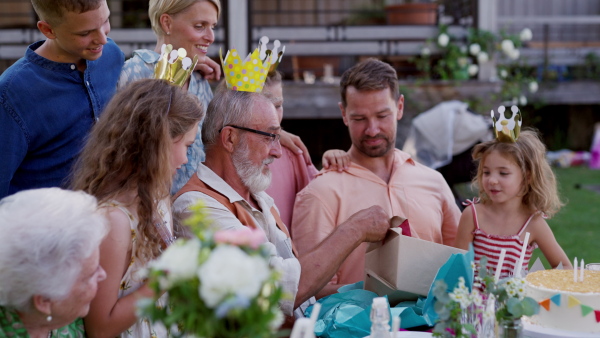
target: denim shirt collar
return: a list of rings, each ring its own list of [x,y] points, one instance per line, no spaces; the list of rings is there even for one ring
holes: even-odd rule
[[[68,72],[77,71],[77,65],[73,63],[63,63],[52,61],[46,58],[39,55],[35,52],[44,42],[46,40],[42,40],[32,44],[27,48],[25,56],[28,61],[39,66],[52,71],[61,71]],[[89,61],[85,60],[89,67],[89,63],[95,61]]]

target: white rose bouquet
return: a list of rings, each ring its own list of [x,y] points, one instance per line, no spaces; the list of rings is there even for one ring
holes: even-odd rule
[[[149,284],[159,298],[163,293],[167,292],[167,305],[161,309],[155,305],[157,299],[139,301],[138,305],[142,314],[155,322],[159,322],[171,330],[172,337],[193,336],[207,338],[220,337],[273,337],[283,321],[283,315],[279,309],[278,302],[284,295],[277,283],[280,274],[269,266],[267,254],[260,248],[265,236],[261,230],[248,228],[237,231],[217,231],[211,228],[205,217],[202,205],[194,206],[192,216],[185,222],[197,237],[190,239],[180,239],[164,251],[158,259],[149,264],[148,272]]]

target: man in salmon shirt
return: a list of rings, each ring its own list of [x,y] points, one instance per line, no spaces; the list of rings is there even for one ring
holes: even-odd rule
[[[451,246],[455,239],[460,212],[449,186],[440,173],[416,162],[407,153],[395,148],[397,122],[403,115],[404,97],[400,95],[396,71],[390,65],[375,59],[368,59],[352,67],[342,75],[340,86],[342,100],[339,104],[344,122],[348,128],[352,144],[348,152],[352,162],[349,168],[341,172],[334,170],[323,170],[307,187],[297,194],[293,212],[292,227],[293,239],[301,257],[304,252],[311,251],[343,221],[356,211],[374,205],[380,205],[391,216],[401,216],[409,220],[411,236]],[[340,286],[364,280],[365,244],[363,243],[348,256],[329,283],[322,289],[317,298],[336,292]]]

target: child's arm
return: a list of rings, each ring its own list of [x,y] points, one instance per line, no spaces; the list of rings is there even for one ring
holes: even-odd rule
[[[531,242],[535,241],[543,254],[548,261],[552,268],[557,267],[562,261],[563,269],[573,269],[572,264],[564,251],[556,240],[551,229],[545,220],[540,216],[536,216],[531,222],[528,229],[531,234]]]
[[[474,224],[472,207],[468,206],[470,207],[465,208],[461,216],[459,223],[456,237],[454,246],[461,249],[468,250],[470,244],[474,239],[473,233],[475,226]]]
[[[350,157],[346,151],[335,149],[330,149],[323,154],[322,160],[322,164],[324,169],[329,169],[336,170],[340,172],[349,168],[350,162]]]
[[[97,293],[90,305],[89,313],[84,319],[87,334],[89,338],[104,337],[114,337],[128,329],[137,321],[136,312],[136,303],[139,298],[148,297],[153,297],[153,291],[145,284],[129,295],[119,298],[118,297],[122,277],[127,268],[131,253],[131,231],[128,216],[116,208],[109,208],[107,215],[111,230],[100,245],[100,265],[106,270],[107,278],[102,282],[98,283]]]

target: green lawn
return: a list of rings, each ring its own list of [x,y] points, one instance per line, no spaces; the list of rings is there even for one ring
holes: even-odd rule
[[[566,205],[548,222],[551,227],[558,242],[562,247],[571,261],[576,257],[579,261],[582,257],[586,263],[600,263],[600,194],[584,187],[594,185],[600,187],[600,170],[591,170],[586,167],[575,167],[571,168],[554,168],[559,182],[559,192]],[[532,264],[541,253],[537,248],[530,263]],[[543,263],[548,267],[547,262],[542,258]]]

